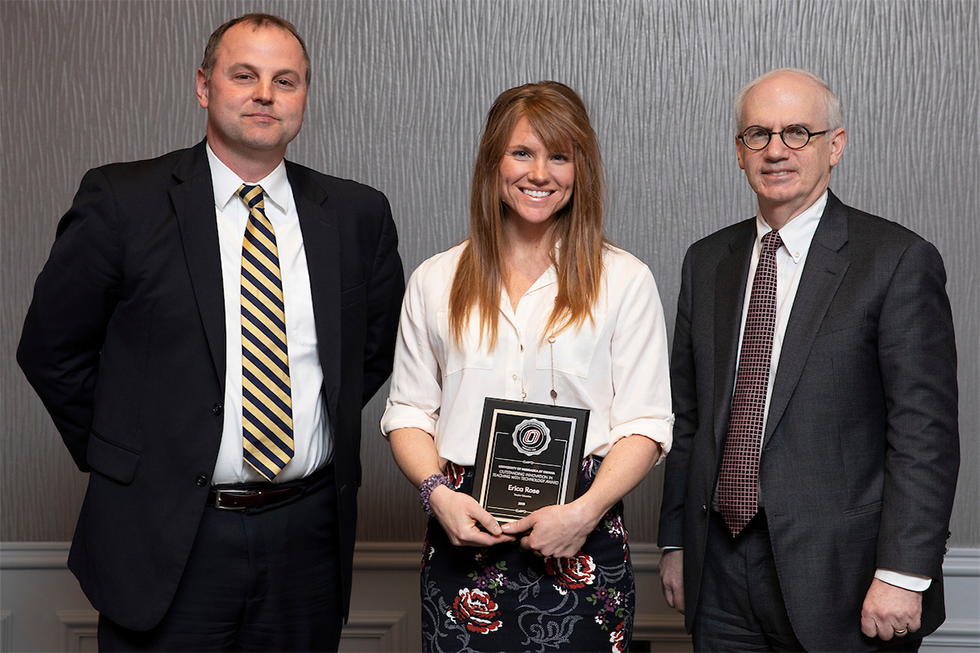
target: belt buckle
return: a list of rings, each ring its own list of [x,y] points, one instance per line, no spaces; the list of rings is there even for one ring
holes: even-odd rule
[[[214,507],[220,510],[225,510],[238,511],[245,510],[247,506],[241,506],[221,505],[222,497],[226,495],[233,496],[251,496],[259,494],[259,491],[242,489],[226,488],[228,489],[216,489]]]

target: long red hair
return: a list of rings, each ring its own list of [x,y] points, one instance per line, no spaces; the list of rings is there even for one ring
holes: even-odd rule
[[[498,97],[489,111],[476,158],[471,195],[471,232],[465,245],[454,277],[449,300],[449,324],[454,343],[461,345],[474,303],[478,306],[481,344],[486,335],[491,352],[496,345],[499,307],[502,286],[503,210],[499,189],[499,169],[512,133],[520,118],[525,118],[544,144],[552,151],[571,152],[574,164],[574,188],[571,200],[557,215],[554,230],[556,241],[562,244],[557,262],[558,293],[544,333],[553,335],[593,317],[592,310],[599,293],[602,274],[602,251],[607,242],[604,236],[602,207],[604,188],[603,170],[598,140],[589,120],[585,104],[574,90],[558,82],[546,81],[509,89]]]

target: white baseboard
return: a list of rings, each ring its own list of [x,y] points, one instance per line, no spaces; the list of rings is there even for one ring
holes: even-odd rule
[[[70,543],[66,542],[0,542],[0,570],[4,571],[17,569],[50,570],[66,568]]]
[[[11,612],[8,610],[0,610],[0,651],[5,652],[13,650],[12,645],[12,627]],[[3,583],[0,583],[1,588]]]
[[[410,634],[407,627],[408,615],[404,611],[364,610],[352,610],[342,635],[341,651],[403,651]]]
[[[59,610],[55,613],[62,625],[62,650],[73,652],[98,652],[98,646],[97,634],[98,630],[98,614],[93,608],[83,609]]]
[[[95,651],[98,616],[79,589],[77,582],[67,569],[68,542],[10,542],[0,544],[0,653],[62,650],[77,653]],[[354,586],[350,618],[342,636],[341,651],[420,651],[418,580],[421,544],[416,542],[366,542],[357,544],[354,562]],[[924,640],[923,647],[933,653],[980,653],[980,549],[952,549],[943,564],[948,618],[938,631]],[[660,552],[653,544],[640,543],[630,545],[637,582],[637,606],[633,640],[650,642],[650,651],[690,651],[690,640],[685,631],[682,617],[668,608],[661,597],[658,576]]]
[[[937,632],[924,639],[920,650],[932,652],[955,653],[974,653],[980,648],[976,622],[957,619],[947,619]]]

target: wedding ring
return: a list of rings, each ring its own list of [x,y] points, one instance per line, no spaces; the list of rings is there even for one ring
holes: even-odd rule
[[[898,636],[902,636],[906,634],[907,632],[907,628],[904,628],[900,629],[894,630],[894,634]]]

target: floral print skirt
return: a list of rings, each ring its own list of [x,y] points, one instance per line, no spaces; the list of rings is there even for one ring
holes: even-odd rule
[[[632,634],[635,595],[634,580],[620,502],[602,518],[577,555],[570,558],[539,557],[516,542],[482,548],[453,546],[435,517],[429,520],[422,563],[421,582],[423,647],[425,651],[536,651],[628,651]],[[474,470],[450,463],[446,474],[456,491],[470,493]],[[600,458],[586,457],[579,484],[579,494],[588,490],[600,464]]]

